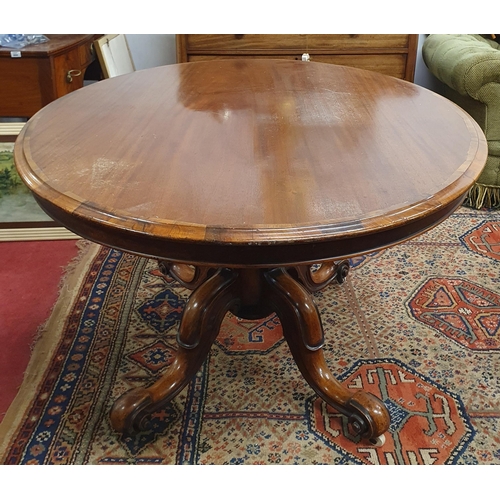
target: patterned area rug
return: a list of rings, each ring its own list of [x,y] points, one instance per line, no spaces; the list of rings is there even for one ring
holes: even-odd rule
[[[500,212],[476,212],[463,207],[440,226],[413,241],[351,261],[352,269],[344,285],[334,285],[314,295],[321,313],[326,337],[325,357],[335,376],[351,389],[363,388],[383,399],[391,413],[391,425],[385,445],[377,448],[349,434],[345,419],[316,396],[302,378],[281,335],[281,325],[274,315],[260,321],[247,321],[228,315],[206,363],[187,387],[169,405],[153,414],[150,428],[134,437],[118,435],[110,427],[109,412],[113,401],[128,389],[151,383],[171,361],[175,348],[175,337],[183,307],[190,293],[159,272],[156,262],[90,244],[85,258],[67,279],[62,296],[37,343],[22,388],[0,427],[0,455],[2,464],[500,464],[500,234]]]

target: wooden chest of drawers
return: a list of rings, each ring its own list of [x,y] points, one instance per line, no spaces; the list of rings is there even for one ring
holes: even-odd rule
[[[301,60],[304,53],[309,54],[311,61],[345,65],[378,72],[410,81],[414,80],[418,35],[399,34],[335,34],[323,35],[319,34],[269,35],[247,34],[243,35],[219,34],[182,34],[176,35],[177,51],[177,62],[185,62],[224,58],[284,58]]]
[[[92,47],[96,35],[47,35],[49,42],[31,45],[19,50],[4,47],[0,48],[0,116],[13,117],[30,117],[47,104],[60,97],[83,86],[85,70],[95,58]]]

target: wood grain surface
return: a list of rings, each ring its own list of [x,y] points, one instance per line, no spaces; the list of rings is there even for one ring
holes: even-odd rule
[[[483,168],[487,155],[487,142],[478,125],[455,104],[417,85],[373,72],[327,64],[279,60],[220,60],[158,67],[99,82],[57,100],[38,112],[28,123],[15,144],[15,159],[18,171],[39,202],[50,215],[76,233],[100,243],[144,255],[186,262],[239,266],[268,266],[331,259],[370,251],[403,241],[437,224],[457,208]]]

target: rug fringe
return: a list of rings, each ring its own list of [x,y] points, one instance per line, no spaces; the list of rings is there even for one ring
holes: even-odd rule
[[[47,318],[43,323],[39,325],[33,336],[30,346],[30,352],[32,355],[35,346],[46,329],[48,323],[53,313],[55,307],[64,292],[69,292],[70,290],[68,283],[69,278],[87,254],[91,248],[97,245],[88,240],[76,240],[76,245],[78,249],[77,255],[71,259],[69,263],[65,266],[61,266],[63,272],[58,285],[57,296]]]
[[[24,373],[21,387],[0,423],[0,464],[4,463],[5,446],[15,431],[20,422],[17,417],[23,413],[32,396],[36,391],[41,378],[46,368],[44,364],[51,356],[59,341],[59,335],[68,314],[68,310],[73,304],[74,297],[81,286],[89,266],[102,247],[97,244],[84,240],[78,240],[77,245],[79,252],[64,269],[63,275],[60,281],[58,297],[46,321],[38,328],[33,342],[30,347],[31,349],[30,360]],[[65,301],[63,295],[68,295]]]
[[[500,187],[480,184],[476,183],[470,190],[464,202],[465,205],[478,210],[484,208],[493,209],[500,208]]]

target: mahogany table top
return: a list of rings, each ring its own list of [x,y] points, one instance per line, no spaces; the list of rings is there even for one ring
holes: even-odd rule
[[[435,225],[455,210],[479,175],[487,158],[487,142],[480,128],[465,112],[448,100],[414,84],[372,72],[321,63],[279,60],[221,60],[171,65],[141,71],[99,82],[74,92],[46,106],[29,121],[15,144],[15,161],[20,174],[48,214],[85,238],[139,254],[187,262],[262,266],[331,259],[371,251],[407,239]]]

